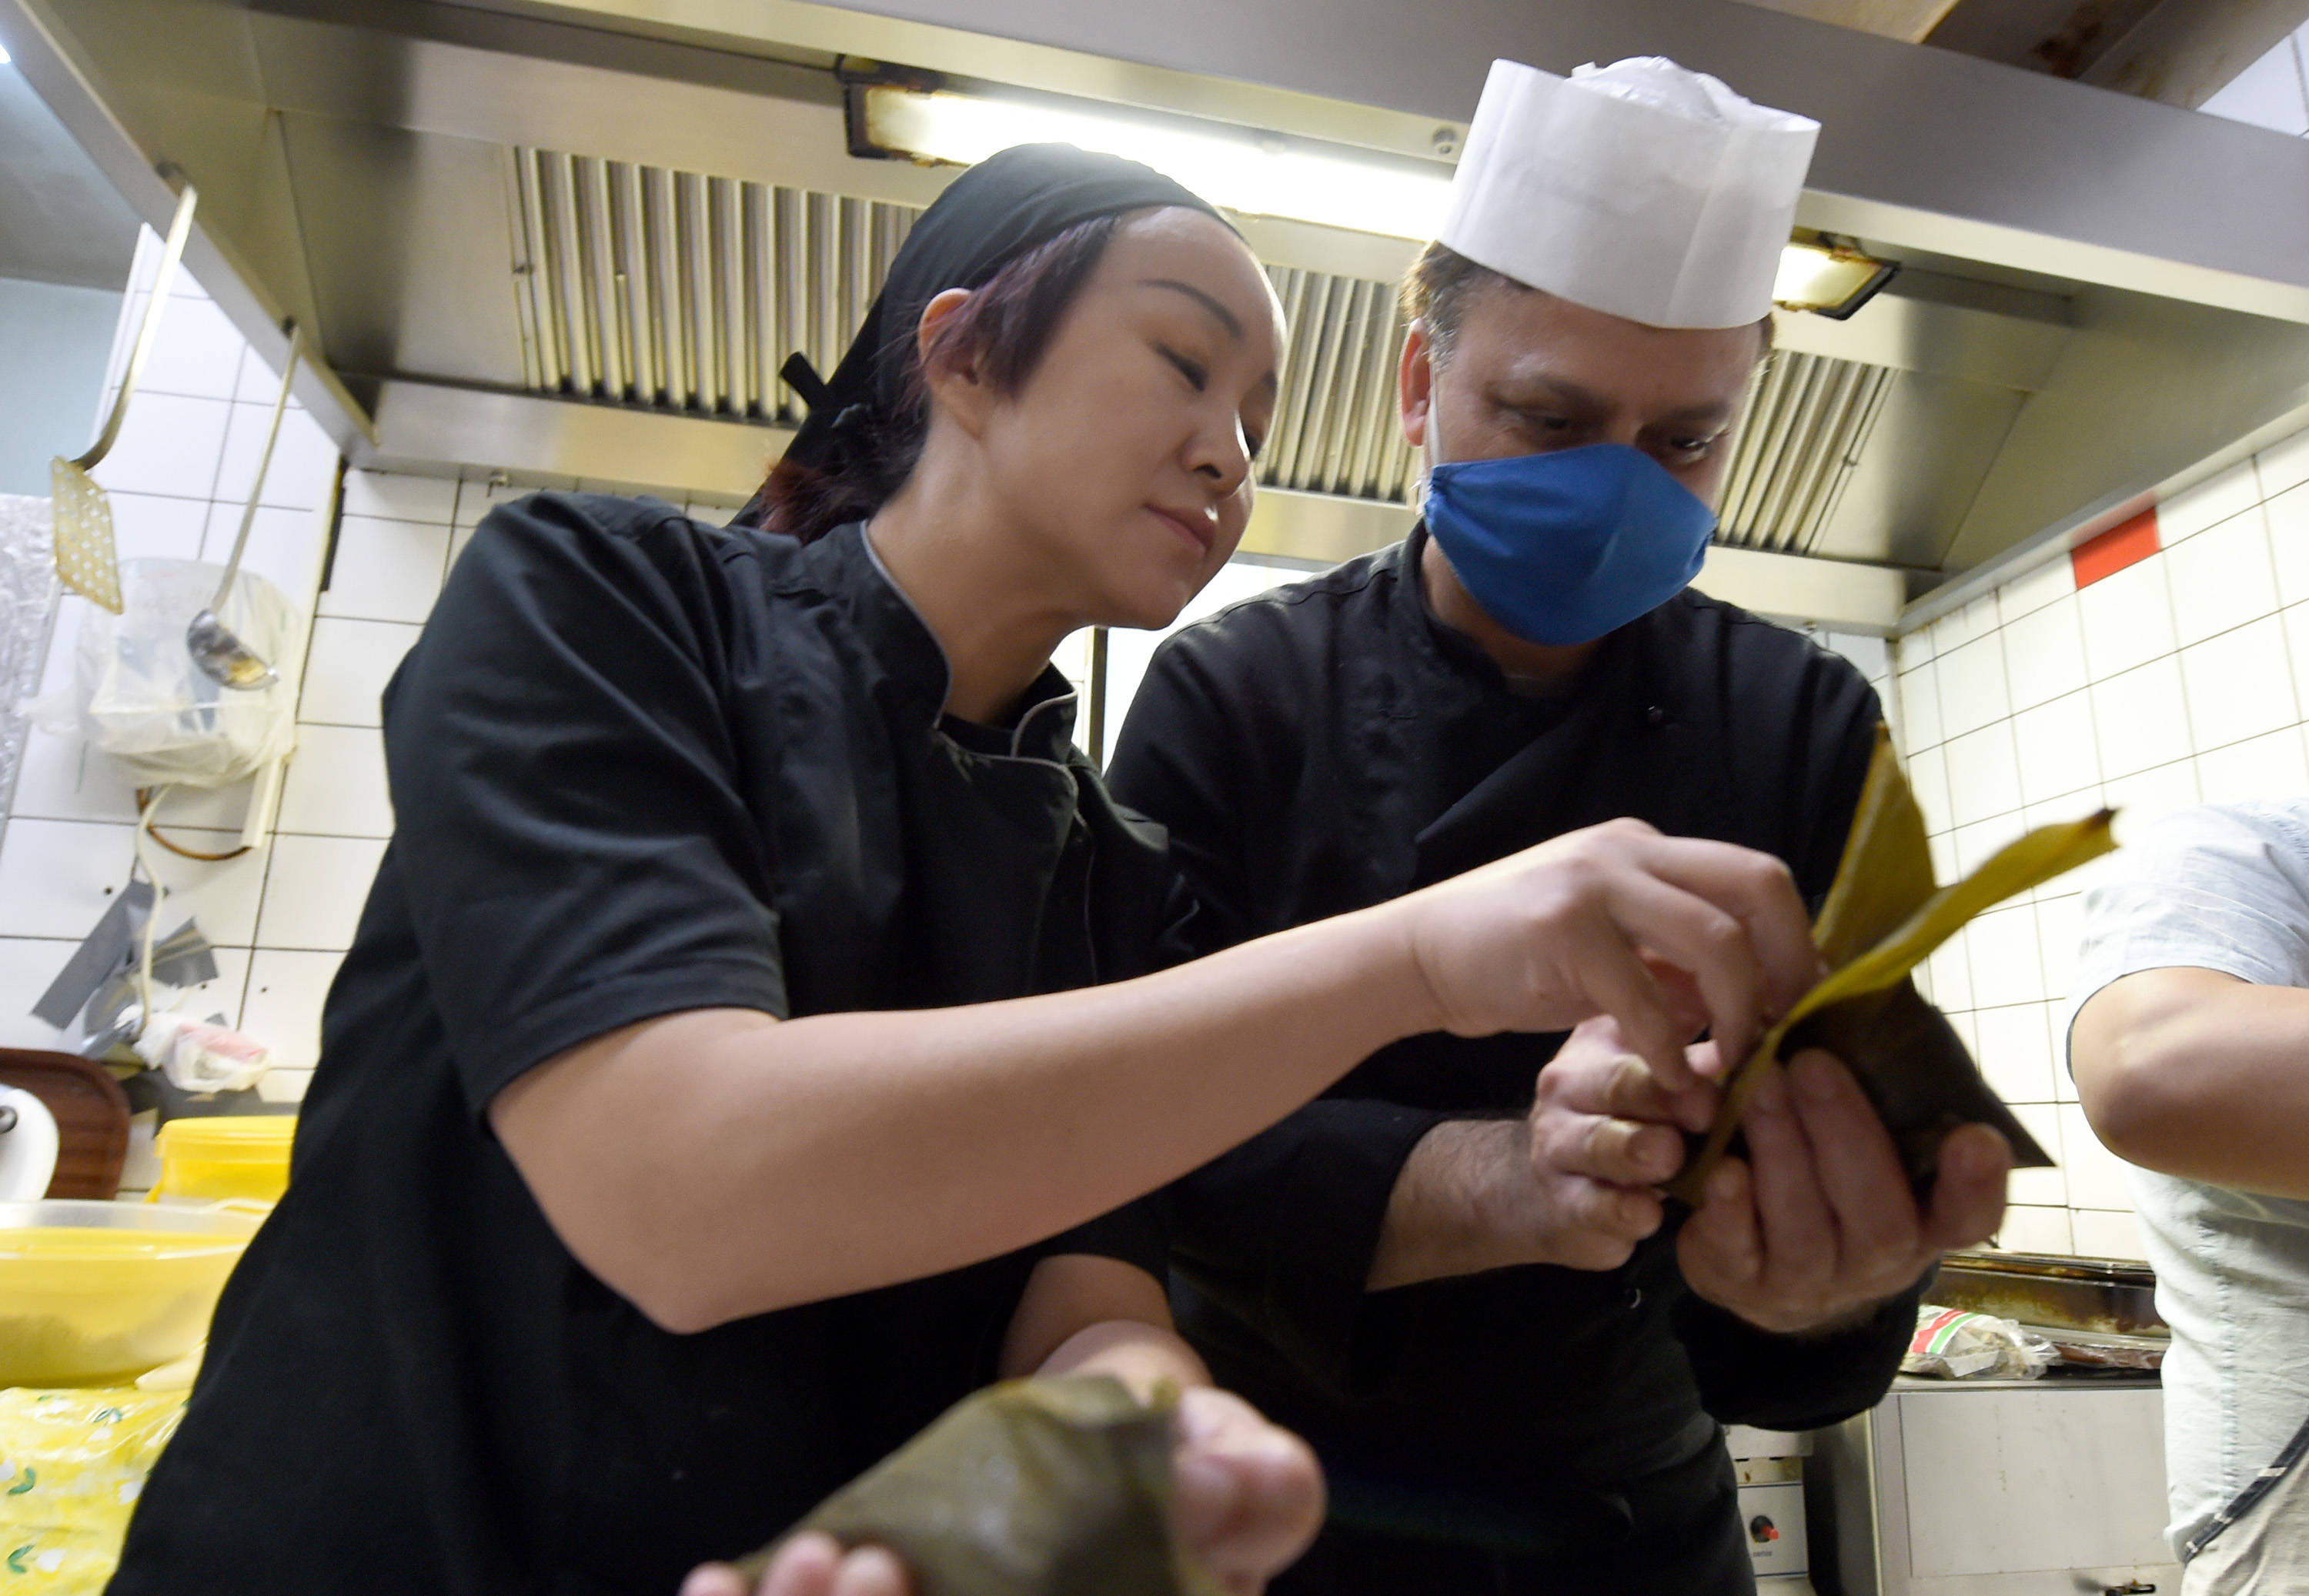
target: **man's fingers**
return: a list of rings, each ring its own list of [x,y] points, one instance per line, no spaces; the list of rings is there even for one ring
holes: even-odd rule
[[[1567,1172],[1613,1186],[1647,1187],[1670,1179],[1684,1160],[1685,1150],[1680,1132],[1669,1126],[1598,1116],[1587,1118],[1558,1165]]]
[[[1652,874],[1740,919],[1745,928],[1764,979],[1763,1005],[1773,1016],[1785,1013],[1822,974],[1819,953],[1812,941],[1812,921],[1787,867],[1772,856],[1699,840],[1653,835],[1632,841],[1638,858]]]
[[[1541,1074],[1536,1100],[1540,1108],[1560,1107],[1581,1113],[1703,1130],[1711,1123],[1719,1093],[1712,1084],[1699,1081],[1677,1091],[1665,1088],[1644,1059],[1628,1048],[1618,1026],[1609,1016],[1600,1016],[1578,1027]],[[1686,1048],[1687,1067],[1710,1056],[1699,1048]]]
[[[1917,1271],[1922,1223],[1910,1186],[1895,1146],[1870,1101],[1842,1063],[1816,1048],[1798,1054],[1787,1067],[1792,1096],[1812,1153],[1820,1188],[1834,1215],[1846,1264],[1866,1266],[1885,1277],[1887,1291],[1903,1288]]]
[[[1766,1270],[1793,1290],[1824,1283],[1836,1274],[1839,1262],[1838,1236],[1833,1213],[1820,1186],[1814,1152],[1807,1139],[1785,1070],[1771,1071],[1754,1094],[1743,1120]]]
[[[1985,1125],[1967,1125],[1952,1132],[1941,1145],[1930,1211],[1924,1223],[1925,1238],[1934,1252],[1978,1245],[2001,1227],[2006,1201],[2006,1184],[2012,1162],[2011,1150],[2000,1133]]]
[[[1749,1167],[1739,1159],[1726,1158],[1711,1175],[1704,1191],[1701,1205],[1686,1222],[1678,1238],[1679,1253],[1688,1278],[1699,1277],[1727,1287],[1752,1284],[1762,1273],[1764,1261]]]

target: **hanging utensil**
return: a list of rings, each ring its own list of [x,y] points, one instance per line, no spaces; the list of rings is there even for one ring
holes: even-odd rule
[[[289,324],[289,345],[269,431],[225,571],[211,605],[195,617],[186,628],[186,646],[195,663],[203,674],[225,687],[246,691],[268,687],[279,678],[272,665],[239,639],[219,617],[233,587],[260,501],[262,490],[289,401],[299,352],[300,331],[293,321]]]
[[[117,616],[124,611],[109,500],[89,474],[108,453],[119,434],[130,401],[152,348],[189,231],[196,201],[195,189],[187,182],[181,191],[139,332],[119,387],[99,438],[84,454],[72,461],[53,457],[50,464],[54,556],[63,585]]]

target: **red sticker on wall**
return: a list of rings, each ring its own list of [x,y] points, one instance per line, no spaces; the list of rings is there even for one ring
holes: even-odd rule
[[[2070,553],[2076,586],[2080,590],[2159,552],[2161,546],[2155,507],[2151,505],[2132,518],[2077,547]]]

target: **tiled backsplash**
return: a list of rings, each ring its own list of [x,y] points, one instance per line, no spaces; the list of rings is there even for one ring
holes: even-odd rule
[[[238,526],[268,426],[279,375],[254,353],[188,273],[178,273],[153,353],[117,444],[93,475],[108,492],[120,556],[224,560]],[[0,841],[0,1046],[55,1047],[59,1037],[27,1011],[129,876],[136,813],[134,780],[103,753],[34,728]],[[317,900],[361,886],[359,879],[322,880],[308,875],[298,852],[311,839],[282,835],[229,862],[203,863],[160,854],[171,899],[163,920],[190,913],[218,948],[219,976],[191,1007],[222,1014],[274,1041],[285,1066],[268,1090],[290,1098],[300,1094],[313,1049],[301,992],[282,1006]],[[297,405],[286,418],[264,486],[244,565],[277,583],[300,607],[306,602],[329,527],[340,457],[323,430]],[[214,852],[236,846],[248,809],[249,784],[212,791],[180,788],[164,804],[161,830],[191,849]],[[102,404],[108,405],[149,298],[159,246],[149,230],[143,236],[112,353]],[[42,690],[53,693],[70,682],[74,645],[89,605],[65,596],[48,656]]]
[[[2309,789],[2303,706],[2309,703],[2309,434],[2298,435],[2216,475],[2093,547],[2039,567],[1898,643],[1899,742],[1929,826],[1941,877],[1970,868],[2024,828],[2115,807],[2119,841],[2157,816],[2190,803],[2298,794]],[[2012,1249],[2140,1257],[2140,1236],[2115,1159],[2096,1141],[2075,1100],[2058,1026],[2072,978],[2088,868],[1986,915],[1931,961],[1930,992],[1974,1046],[1987,1075],[2062,1167],[2018,1174],[2002,1244]]]

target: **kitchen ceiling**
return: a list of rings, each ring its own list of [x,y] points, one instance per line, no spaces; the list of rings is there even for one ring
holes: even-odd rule
[[[2183,108],[2195,108],[2309,18],[2309,0],[1739,0],[1744,4],[2099,86]]]
[[[424,0],[0,0],[0,30],[31,29],[43,82],[147,211],[166,200],[149,167],[170,159],[202,184],[205,271],[235,279],[219,300],[260,340],[284,314],[315,331],[326,359],[307,401],[339,415],[356,459],[428,470],[482,465],[741,494],[791,435],[797,401],[774,374],[791,351],[829,369],[912,219],[949,173],[847,154],[836,48],[985,81],[1199,116],[1433,161],[1461,125],[1417,108],[1418,59],[1363,101],[1310,92],[1319,65],[1349,90],[1386,47],[1302,28],[1257,64],[1265,83],[1080,52],[1081,12],[909,1],[910,21],[782,0],[438,4]],[[1924,595],[2029,539],[2066,535],[2210,453],[2309,404],[2309,279],[2271,207],[2228,203],[2223,183],[2309,183],[2309,164],[2281,139],[2053,82],[1736,5],[1568,0],[1544,13],[1585,54],[1664,47],[1827,123],[1803,221],[1843,233],[1907,270],[1849,322],[1786,315],[1733,460],[1722,543],[1744,556],[1897,574],[1892,591]],[[1241,220],[1291,315],[1287,384],[1253,542],[1271,552],[1332,558],[1399,533],[1414,463],[1394,424],[1395,285],[1414,250],[1409,241],[1260,218]],[[1951,141],[2016,117],[2033,141],[1994,147],[1996,170]],[[2188,194],[2143,188],[2162,162],[2222,162]],[[1801,47],[1843,100],[1807,105],[1813,80],[1769,81]],[[1511,29],[1456,41],[1457,13],[1437,14],[1430,35],[1465,53],[1508,47]],[[1243,13],[1212,4],[1210,29],[1273,27],[1293,3]],[[943,7],[1047,42],[1004,39],[924,20]],[[1139,13],[1092,5],[1109,39],[1124,40]],[[2087,171],[2082,151],[2116,146],[2134,154]],[[1520,53],[1556,67],[1565,47],[1537,39]],[[1912,161],[1923,139],[1948,148],[1941,167]],[[1754,26],[1754,38],[1700,25],[1712,17]]]

